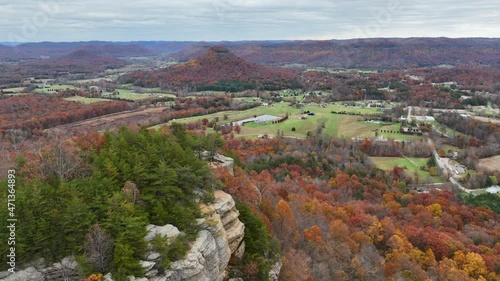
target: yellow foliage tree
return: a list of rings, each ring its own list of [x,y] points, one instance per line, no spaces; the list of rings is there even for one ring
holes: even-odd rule
[[[101,281],[103,276],[103,275],[99,273],[100,274],[93,274],[84,279],[81,280],[83,281]]]
[[[434,203],[434,204],[427,206],[427,210],[429,210],[432,214],[434,216],[440,216],[442,215],[442,211],[441,207],[438,203]]]
[[[374,217],[372,222],[368,227],[366,231],[367,235],[370,236],[371,239],[374,244],[383,240],[384,236],[383,237],[383,232],[382,225],[379,220],[375,217]]]
[[[481,256],[478,253],[468,252],[465,257],[465,261],[463,269],[467,272],[469,276],[476,278],[480,278],[488,273],[485,262]]]
[[[436,171],[434,167],[430,167],[429,172],[430,176],[436,176]]]

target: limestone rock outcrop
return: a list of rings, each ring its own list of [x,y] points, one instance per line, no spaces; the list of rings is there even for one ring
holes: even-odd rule
[[[197,222],[203,227],[191,249],[183,260],[176,261],[171,264],[172,269],[166,272],[164,276],[159,276],[153,281],[162,281],[166,280],[181,281],[223,280],[226,275],[226,268],[234,252],[244,252],[244,243],[242,243],[244,236],[244,224],[238,219],[239,213],[235,206],[235,202],[230,195],[221,191],[215,191],[214,197],[215,197],[214,203],[209,205],[202,205],[201,209],[205,216]]]
[[[226,157],[222,155],[218,154],[216,154],[213,158],[213,162],[210,163],[211,166],[216,168],[218,167],[222,167],[227,169],[230,173],[232,176],[234,173],[234,159],[229,157]]]

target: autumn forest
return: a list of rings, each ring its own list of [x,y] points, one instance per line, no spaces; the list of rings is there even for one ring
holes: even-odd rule
[[[222,190],[235,201],[232,218],[240,220],[244,253],[230,252],[220,280],[317,280],[463,280],[500,281],[500,39],[407,38],[312,41],[176,42],[120,42],[30,43],[0,47],[0,183],[3,187],[13,183],[7,174],[15,171],[16,194],[15,209],[0,208],[0,218],[16,217],[15,274],[8,270],[11,248],[4,246],[13,232],[2,226],[0,233],[0,280],[14,281],[32,268],[50,280],[165,280],[199,258],[191,252],[208,230],[218,229],[215,221],[204,212],[220,203],[214,194]],[[180,232],[173,238],[159,235],[146,241],[152,226],[173,225]],[[69,257],[76,262],[70,273],[46,273],[45,268]],[[1,187],[0,200],[7,202],[10,190]],[[229,242],[216,235],[213,248]],[[199,269],[208,272],[224,262],[215,265]],[[154,253],[154,266],[145,260]],[[226,227],[233,225],[217,214]]]

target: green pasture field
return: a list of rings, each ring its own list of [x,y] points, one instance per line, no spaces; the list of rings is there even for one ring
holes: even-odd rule
[[[157,93],[136,93],[131,90],[125,89],[116,89],[119,93],[119,95],[114,96],[114,95],[110,97],[124,98],[122,99],[137,100],[146,99],[152,97],[149,95],[154,95],[164,97],[170,97],[175,98],[175,95],[171,94]],[[102,93],[105,95],[111,93]]]
[[[241,134],[236,136],[254,137],[267,134],[274,136],[277,134],[278,130],[282,131],[284,136],[305,137],[310,130],[314,135],[318,127],[322,126],[322,134],[330,136],[352,138],[358,137],[367,138],[375,138],[375,130],[379,128],[380,124],[369,123],[365,122],[362,116],[355,115],[333,114],[331,112],[335,107],[335,105],[331,105],[324,108],[317,106],[305,106],[300,109],[291,106],[287,103],[276,103],[270,106],[262,106],[244,111],[234,111],[220,112],[203,116],[199,116],[180,119],[175,120],[175,122],[187,124],[200,121],[205,118],[211,121],[218,117],[218,125],[226,123],[233,122],[265,114],[269,114],[279,116],[283,116],[287,113],[290,115],[287,121],[277,124],[267,124],[267,125],[248,123],[242,126]],[[418,137],[398,134],[395,139],[415,139]],[[375,110],[370,108],[368,109],[355,109],[371,113]],[[312,116],[304,114],[307,111],[312,112],[316,115]],[[158,128],[163,125],[158,125],[153,128]],[[224,116],[227,116],[227,120],[224,120]]]
[[[434,121],[429,123],[434,127],[436,131],[441,132],[441,128],[443,127],[447,130],[444,131],[447,136],[452,138],[461,135],[465,135],[448,127],[447,126],[436,121]]]
[[[330,104],[326,107],[330,112],[332,111],[341,112],[345,111],[347,113],[363,114],[372,115],[378,115],[382,114],[382,109],[378,108],[359,107],[345,106],[342,105],[342,102],[337,102],[334,104]]]
[[[429,172],[421,170],[420,171],[420,167],[425,165],[429,158],[415,158],[393,157],[369,157],[377,167],[383,170],[390,171],[396,166],[403,168],[408,176],[415,177],[416,174],[419,178],[421,184],[425,181],[429,180],[429,183],[441,183],[446,181],[445,178],[436,176],[430,176]]]
[[[325,107],[304,105],[300,109],[294,106],[290,106],[289,103],[284,102],[282,103],[275,103],[269,106],[261,106],[249,110],[241,111],[232,111],[220,112],[203,116],[192,117],[174,120],[176,122],[185,124],[200,121],[205,118],[211,121],[218,118],[217,125],[233,122],[260,115],[267,114],[278,116],[284,116],[288,113],[289,117],[287,121],[277,124],[258,124],[248,123],[243,126],[240,134],[236,135],[243,137],[254,137],[267,134],[273,136],[277,134],[278,130],[285,136],[302,137],[306,137],[308,130],[315,134],[320,125],[322,128],[322,135],[337,137],[354,138],[376,138],[375,130],[383,128],[397,132],[398,133],[379,133],[378,137],[382,136],[387,139],[404,140],[412,140],[421,139],[422,136],[407,135],[399,133],[400,124],[396,124],[382,127],[382,124],[365,122],[363,115],[334,114],[330,112],[335,111],[343,111],[352,113],[367,114],[381,114],[380,110],[376,108],[369,108],[347,107],[340,105],[342,103],[330,104]],[[303,112],[313,112],[313,117]],[[158,128],[163,125],[158,125],[153,128]],[[224,116],[228,117],[224,121]]]
[[[16,88],[11,88],[1,89],[5,92],[19,93],[23,91],[26,88],[24,87],[14,87]]]
[[[395,124],[389,125],[385,125],[381,124],[379,128],[379,132],[378,136],[380,137],[384,137],[386,139],[390,139],[408,141],[422,139],[422,136],[417,135],[403,134],[399,132],[401,125],[402,124],[396,123]],[[390,131],[396,133],[381,132],[381,130]]]
[[[78,89],[77,87],[70,85],[60,85],[56,84],[54,85],[53,85],[48,88],[40,88],[44,86],[42,85],[41,87],[39,84],[39,88],[35,89],[34,92],[41,93],[54,94],[57,92],[48,90],[63,90],[70,89],[70,90],[74,89]]]

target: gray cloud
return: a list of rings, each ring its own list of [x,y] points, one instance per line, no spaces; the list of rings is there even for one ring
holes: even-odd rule
[[[10,4],[0,4],[0,41],[74,41],[97,40],[123,41],[136,40],[208,40],[212,41],[225,40],[305,39],[333,39],[379,37],[410,37],[423,36],[472,37],[500,37],[500,17],[497,0],[469,1],[460,1],[443,0],[439,1],[377,0],[370,1],[292,0],[173,0],[163,1],[151,0],[133,1],[129,0],[115,1],[92,0],[77,2],[66,0],[18,0]]]

